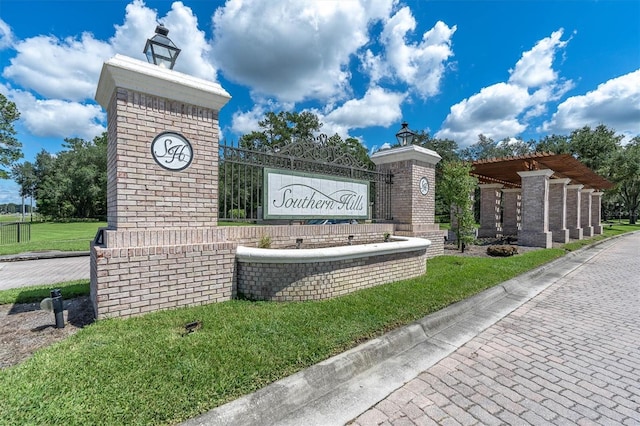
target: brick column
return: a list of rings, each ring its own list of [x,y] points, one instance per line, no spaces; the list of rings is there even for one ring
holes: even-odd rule
[[[601,222],[601,203],[603,192],[593,192],[591,195],[591,204],[592,202],[591,211],[591,223],[594,229],[594,234],[598,235],[603,233],[603,228]]]
[[[567,212],[567,227],[569,230],[570,239],[574,239],[579,240],[583,239],[583,230],[581,226],[581,191],[585,185],[579,184],[567,185],[567,198],[566,202]]]
[[[520,232],[518,234],[518,244],[524,246],[528,246],[548,248],[552,248],[552,235],[548,228],[549,204],[549,177],[554,173],[553,170],[546,169],[533,171],[517,172],[521,177],[522,187],[522,224]]]
[[[480,184],[480,227],[478,231],[478,238],[494,238],[500,234],[502,234],[501,217],[501,198],[502,194],[501,190],[503,186],[502,184]]]
[[[224,241],[219,242],[216,231],[218,208],[218,113],[231,97],[220,85],[120,55],[104,63],[95,98],[108,113],[107,196],[108,228],[100,230],[91,247],[91,296],[97,318],[137,315],[155,310],[227,300],[232,297],[235,244]]]
[[[429,238],[433,241],[429,248],[428,257],[444,253],[444,232],[439,230],[439,225],[435,223],[435,166],[442,158],[434,151],[415,145],[410,145],[397,148],[379,151],[373,154],[371,159],[376,165],[378,171],[391,172],[393,176],[393,181],[391,193],[391,209],[392,219],[395,224],[396,234],[400,235]]]
[[[591,195],[594,191],[594,189],[581,189],[581,226],[583,229],[583,233],[584,237],[590,237],[594,235],[594,229],[592,225],[592,202]]]
[[[520,188],[502,189],[503,218],[502,229],[503,235],[513,236],[517,235],[521,225],[521,214],[522,192]]]
[[[569,231],[566,226],[566,220],[567,208],[566,204],[567,198],[567,186],[570,181],[571,180],[567,178],[562,179],[549,179],[549,228],[552,233],[552,241],[565,244],[568,243],[570,238]]]

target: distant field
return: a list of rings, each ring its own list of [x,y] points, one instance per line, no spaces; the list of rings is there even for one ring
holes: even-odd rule
[[[88,251],[90,242],[95,236],[98,228],[107,226],[106,222],[77,222],[65,223],[33,222],[31,225],[31,238],[30,242],[24,243],[0,245],[0,255],[4,255],[35,251],[57,250],[66,251]]]

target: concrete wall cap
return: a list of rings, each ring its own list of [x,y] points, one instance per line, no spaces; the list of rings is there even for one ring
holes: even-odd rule
[[[119,54],[106,61],[103,65],[96,92],[95,99],[103,108],[107,109],[116,88],[123,88],[180,102],[205,108],[209,108],[219,111],[231,98],[230,94],[218,83],[201,79],[176,71],[164,68]]]
[[[241,246],[237,246],[236,257],[239,262],[256,263],[281,263],[288,264],[295,263],[328,262],[399,253],[425,250],[431,245],[431,241],[427,239],[408,237],[392,237],[392,241],[386,242],[311,249],[269,249]]]
[[[383,150],[378,151],[371,156],[371,160],[377,165],[393,163],[410,160],[414,160],[436,165],[442,158],[438,153],[429,149],[415,145],[409,145],[407,146]]]
[[[554,171],[550,169],[544,169],[542,170],[524,171],[520,171],[516,173],[522,177],[544,176],[549,177],[554,174]]]
[[[563,178],[559,179],[550,179],[549,182],[551,184],[567,184],[572,181],[571,180],[570,178]]]

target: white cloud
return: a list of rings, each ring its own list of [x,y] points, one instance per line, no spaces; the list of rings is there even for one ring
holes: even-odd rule
[[[14,41],[14,36],[10,27],[6,24],[7,23],[0,18],[0,51],[13,45]]]
[[[21,114],[21,120],[26,128],[36,136],[57,137],[81,137],[89,140],[105,130],[104,125],[106,116],[93,100],[103,63],[117,53],[147,61],[142,52],[146,39],[153,36],[157,22],[162,22],[170,31],[170,37],[182,50],[175,69],[213,81],[217,72],[209,60],[210,48],[203,31],[199,30],[197,20],[191,9],[180,2],[174,2],[170,11],[163,17],[158,17],[157,11],[147,8],[142,0],[135,0],[127,5],[123,24],[114,26],[114,35],[107,41],[97,40],[92,33],[86,32],[80,35],[63,38],[47,35],[41,35],[21,40],[14,40],[10,28],[0,19],[0,47],[8,45],[15,51],[15,56],[10,59],[10,65],[4,69],[2,75],[8,81],[2,90],[15,102]]]
[[[538,41],[532,49],[524,53],[514,68],[508,81],[482,88],[480,92],[452,106],[450,112],[441,126],[441,130],[436,133],[435,137],[453,139],[462,147],[477,143],[479,133],[496,140],[517,136],[528,128],[528,121],[545,113],[547,109],[546,104],[559,99],[574,86],[572,81],[560,79],[557,72],[553,68],[553,61],[558,52],[566,46],[569,41],[561,41],[562,30],[552,32],[551,36]]]
[[[554,58],[558,50],[565,47],[568,42],[560,40],[564,31],[561,29],[552,33],[550,37],[545,38],[541,40],[530,50],[523,53],[521,58],[516,64],[514,69],[510,71],[511,75],[508,82],[529,88],[540,87],[555,82],[558,78],[557,72],[552,67]]]
[[[31,134],[40,137],[58,137],[62,139],[69,137],[79,137],[87,140],[91,140],[106,130],[102,123],[106,120],[106,115],[98,105],[89,105],[80,103],[54,99],[50,100],[38,100],[30,93],[17,90],[7,91],[7,96],[18,106],[21,113],[20,119]]]
[[[387,63],[373,55],[369,50],[364,58],[366,67],[370,70],[373,81],[380,79],[384,74],[384,67],[388,68],[396,78],[411,86],[424,98],[438,94],[441,82],[445,69],[445,62],[454,55],[451,47],[452,37],[456,30],[456,26],[450,27],[439,20],[433,28],[423,34],[421,43],[411,43],[407,41],[407,35],[416,29],[416,22],[408,7],[403,7],[386,22],[380,37],[384,47],[384,56]]]
[[[228,78],[251,87],[254,93],[276,97],[280,101],[298,102],[306,99],[327,100],[344,98],[350,90],[349,81],[351,76],[348,67],[350,59],[369,39],[369,23],[388,17],[393,0],[300,2],[296,0],[280,1],[276,3],[256,0],[229,0],[225,5],[217,10],[213,18],[214,29],[213,58]]]
[[[584,95],[570,97],[561,103],[549,121],[543,123],[542,130],[554,133],[562,133],[569,132],[587,125],[593,127],[604,124],[614,129],[619,133],[632,137],[640,135],[640,69],[630,73],[610,80],[599,85],[595,90],[588,92]]]
[[[368,89],[363,98],[359,99],[352,99],[325,115],[326,123],[343,127],[350,129],[367,127],[372,126],[381,126],[385,127],[398,122],[402,117],[401,105],[406,96],[406,94],[391,92],[379,87],[373,87]]]

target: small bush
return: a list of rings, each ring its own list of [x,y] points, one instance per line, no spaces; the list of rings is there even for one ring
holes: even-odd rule
[[[271,248],[271,244],[272,242],[270,236],[266,235],[263,235],[258,243],[258,248]]]
[[[246,217],[246,211],[243,209],[230,209],[228,212],[228,217],[231,219],[245,219]]]
[[[491,256],[507,257],[513,255],[518,254],[518,250],[516,246],[506,245],[494,245],[487,248],[487,254]]]

